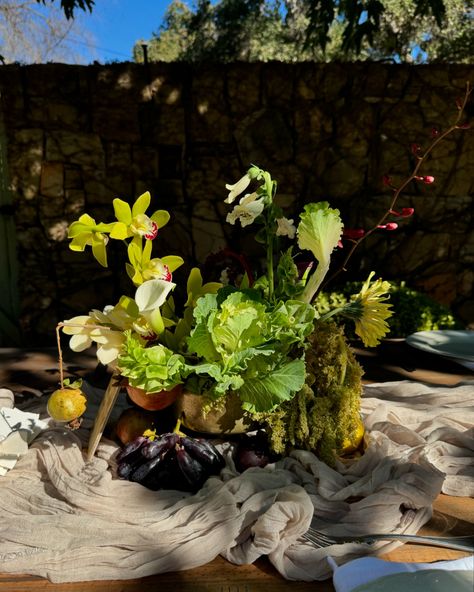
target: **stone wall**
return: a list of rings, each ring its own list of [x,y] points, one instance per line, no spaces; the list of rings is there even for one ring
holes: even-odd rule
[[[55,322],[116,301],[121,293],[133,291],[123,276],[119,245],[111,245],[110,268],[102,269],[89,255],[69,251],[66,238],[68,224],[85,211],[100,221],[113,221],[111,202],[115,196],[132,201],[145,190],[152,192],[152,207],[170,209],[173,220],[164,228],[156,245],[157,255],[181,254],[190,266],[228,244],[258,258],[259,251],[246,231],[225,223],[224,184],[235,181],[252,162],[270,170],[279,183],[279,198],[291,218],[309,201],[325,200],[340,208],[347,227],[369,226],[386,209],[392,193],[382,182],[383,174],[390,174],[396,183],[414,167],[410,144],[428,145],[433,125],[443,130],[456,115],[455,99],[462,94],[467,80],[474,82],[473,69],[466,66],[410,66],[369,64],[240,64],[194,67],[183,64],[145,66],[125,63],[104,66],[69,66],[56,64],[0,67],[1,102],[7,137],[10,180],[15,205],[23,330],[27,343],[39,344],[53,341]],[[423,173],[436,177],[434,185],[409,184],[399,205],[415,207],[415,216],[402,222],[398,231],[375,233],[356,254],[345,277],[364,279],[372,268],[386,279],[401,279],[452,306],[466,323],[474,320],[474,265],[473,194],[474,137],[471,130],[459,130],[437,148]],[[185,281],[185,270],[174,275],[177,282]]]

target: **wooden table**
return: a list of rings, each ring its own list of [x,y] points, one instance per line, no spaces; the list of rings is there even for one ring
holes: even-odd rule
[[[335,592],[330,579],[320,582],[289,582],[283,579],[264,557],[251,565],[234,566],[219,556],[207,565],[187,571],[164,574],[133,580],[83,582],[67,584],[53,584],[42,578],[26,575],[22,576],[0,575],[0,590],[7,592],[33,592],[37,591],[76,592],[140,592],[144,590],[153,590],[183,592],[278,592],[282,591],[305,592]],[[421,352],[410,347],[402,341],[386,341],[376,350],[356,349],[357,356],[366,371],[364,379],[367,383],[406,379],[423,381],[428,383],[453,385],[463,380],[474,380],[474,373],[452,361]],[[21,393],[19,397],[30,397],[32,388],[43,390],[55,387],[59,379],[56,352],[54,348],[32,350],[0,349],[0,387],[11,388]],[[435,502],[433,518],[420,530],[421,534],[436,534],[448,536],[474,534],[474,499],[440,495]],[[380,557],[391,561],[424,562],[453,559],[465,556],[464,552],[412,544],[406,544]],[[66,367],[69,372],[83,376],[96,385],[105,386],[109,375],[98,367],[92,351],[76,354],[64,351]]]

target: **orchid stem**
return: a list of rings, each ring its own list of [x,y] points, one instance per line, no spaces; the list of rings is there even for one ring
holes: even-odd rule
[[[272,300],[274,291],[274,280],[273,257],[273,237],[270,232],[267,247],[267,257],[268,289],[268,296],[270,301]]]

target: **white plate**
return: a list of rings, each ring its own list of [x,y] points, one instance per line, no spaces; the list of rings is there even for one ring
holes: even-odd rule
[[[466,330],[439,330],[437,331],[423,331],[414,333],[406,338],[406,342],[413,347],[432,353],[467,362],[474,362],[474,331]]]

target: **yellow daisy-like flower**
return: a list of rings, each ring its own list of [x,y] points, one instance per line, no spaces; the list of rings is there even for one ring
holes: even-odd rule
[[[393,313],[390,309],[391,305],[385,302],[389,297],[387,294],[390,288],[389,282],[384,281],[380,278],[371,283],[371,279],[375,274],[375,272],[371,272],[359,293],[349,305],[351,312],[350,316],[355,320],[355,332],[362,340],[365,346],[373,347],[379,344],[381,339],[389,332],[389,327],[386,321]]]

